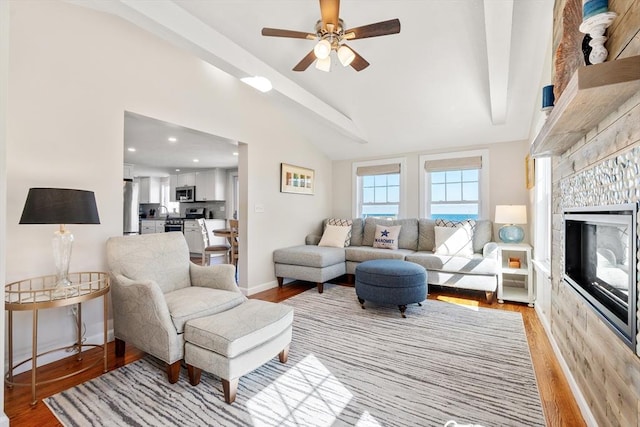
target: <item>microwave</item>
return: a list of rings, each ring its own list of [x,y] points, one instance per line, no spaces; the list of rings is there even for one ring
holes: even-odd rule
[[[195,202],[195,186],[185,186],[181,187],[176,187],[176,201],[181,202]]]

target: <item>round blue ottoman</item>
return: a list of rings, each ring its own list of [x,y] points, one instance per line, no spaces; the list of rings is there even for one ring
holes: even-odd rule
[[[402,260],[386,259],[380,259],[363,262],[357,265],[355,271],[355,288],[358,299],[363,309],[365,301],[370,301],[375,303],[397,305],[404,319],[407,304],[415,303],[419,304],[427,298],[427,271],[420,265]]]

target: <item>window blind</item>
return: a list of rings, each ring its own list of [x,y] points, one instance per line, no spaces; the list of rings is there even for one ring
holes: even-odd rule
[[[356,175],[359,176],[385,175],[386,174],[400,173],[400,164],[398,163],[396,164],[386,164],[370,166],[361,166],[356,169]]]
[[[482,156],[471,156],[473,157],[451,158],[447,159],[431,160],[425,161],[424,167],[427,172],[435,172],[451,170],[457,170],[480,169],[482,168]]]

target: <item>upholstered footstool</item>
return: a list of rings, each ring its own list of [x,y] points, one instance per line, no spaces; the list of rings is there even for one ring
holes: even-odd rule
[[[427,297],[427,273],[424,267],[417,264],[401,260],[387,259],[377,259],[363,262],[357,265],[355,271],[355,288],[358,299],[363,309],[365,301],[369,301],[380,304],[398,305],[403,318],[406,318],[405,312],[408,304],[416,303],[420,305]]]
[[[279,287],[282,287],[284,278],[315,282],[319,293],[323,293],[323,284],[328,281],[346,273],[345,258],[345,250],[342,248],[328,247],[312,245],[302,245],[293,247],[278,249],[273,252],[273,258],[275,269],[275,275],[277,279]]]
[[[185,344],[184,359],[187,365],[190,384],[194,386],[199,384],[202,370],[220,377],[222,381],[225,401],[229,404],[234,402],[240,377],[258,368],[278,354],[281,363],[286,363],[292,334],[293,308],[286,305],[257,300],[249,300],[229,310],[210,316],[191,320],[186,323],[184,331]]]

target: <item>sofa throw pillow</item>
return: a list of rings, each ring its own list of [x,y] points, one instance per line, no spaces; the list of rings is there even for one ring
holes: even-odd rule
[[[390,226],[376,225],[376,229],[374,237],[373,247],[376,248],[394,249],[398,249],[398,238],[401,230],[401,226]]]
[[[461,227],[447,227],[435,226],[435,248],[434,253],[438,255],[471,257],[473,254],[472,235],[470,226],[468,224]]]
[[[348,227],[348,232],[344,243],[344,247],[350,246],[351,242],[353,219],[347,219],[331,218],[326,220],[326,225],[328,225]]]
[[[350,226],[327,225],[318,246],[333,247],[343,248],[345,245],[345,240],[351,228]]]
[[[474,242],[477,226],[477,222],[471,219],[467,220],[458,221],[443,219],[435,219],[435,226],[450,227],[454,227],[452,228],[467,226],[469,227],[472,243],[472,251],[476,252],[477,248],[474,246]],[[435,252],[435,246],[434,249]]]

